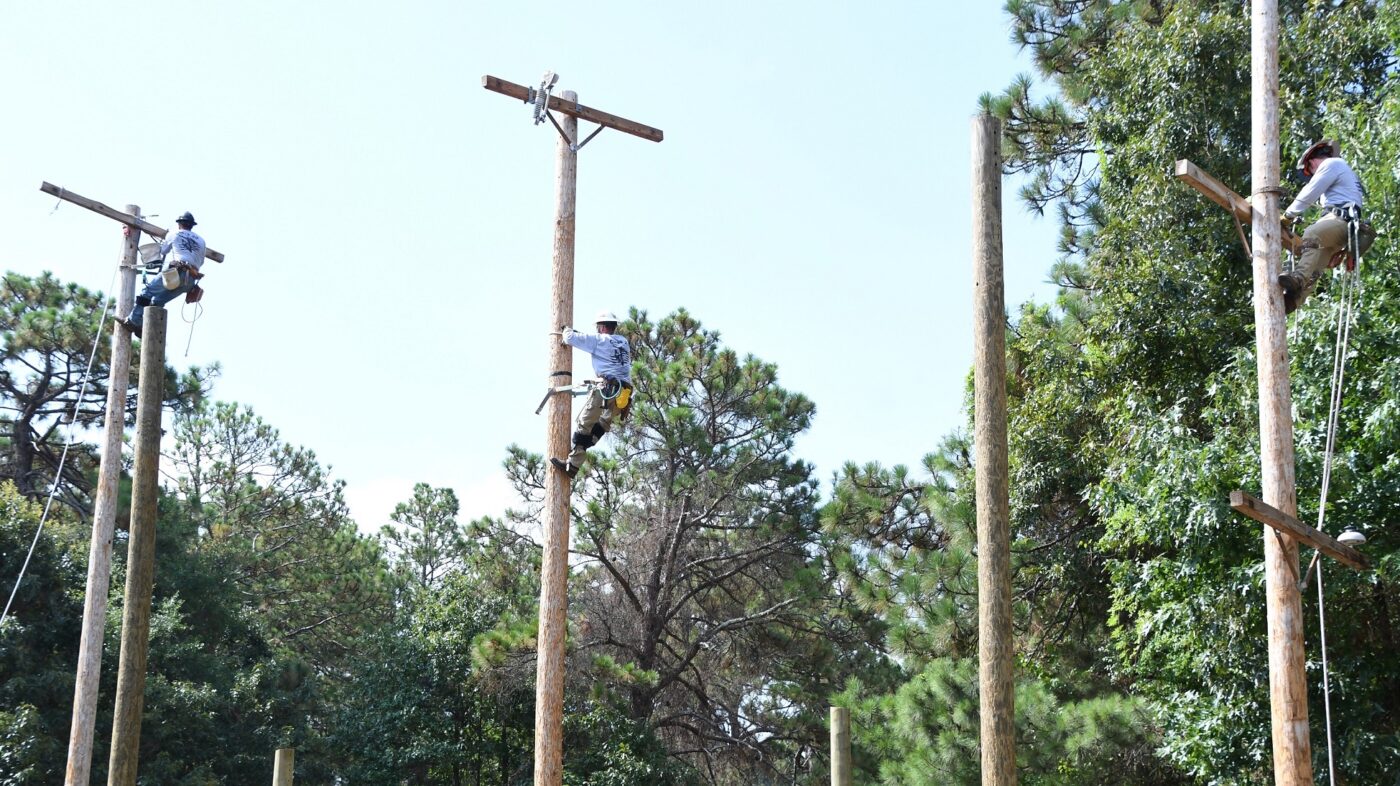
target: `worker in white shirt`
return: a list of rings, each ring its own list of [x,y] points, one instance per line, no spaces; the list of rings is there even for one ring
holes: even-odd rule
[[[1323,139],[1310,146],[1298,159],[1298,168],[1309,180],[1285,212],[1284,219],[1291,223],[1316,203],[1323,211],[1322,216],[1304,231],[1301,258],[1297,270],[1280,275],[1279,280],[1285,291],[1285,311],[1289,314],[1304,302],[1325,269],[1334,267],[1349,256],[1349,267],[1355,265],[1355,258],[1365,253],[1375,240],[1375,230],[1361,218],[1363,191],[1359,178],[1339,153],[1335,140]]]
[[[165,275],[154,277],[136,298],[133,310],[121,323],[131,330],[137,337],[141,337],[143,312],[146,306],[162,306],[175,298],[198,288],[197,282],[202,276],[200,269],[204,263],[207,246],[203,238],[192,230],[196,223],[192,214],[187,211],[175,220],[179,230],[167,236],[160,246],[159,253],[162,258],[173,252],[173,256],[167,264],[166,272],[175,271],[168,281]]]
[[[590,353],[594,372],[600,380],[591,389],[577,419],[575,431],[572,436],[572,449],[566,460],[551,456],[550,463],[571,478],[576,476],[585,458],[587,449],[595,444],[608,432],[615,416],[625,417],[631,402],[631,348],[627,339],[617,334],[618,318],[612,312],[603,311],[595,319],[597,333],[580,333],[567,326],[561,327],[561,343]]]

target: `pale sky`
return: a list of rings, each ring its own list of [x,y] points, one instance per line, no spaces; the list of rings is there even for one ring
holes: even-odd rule
[[[546,384],[555,130],[531,124],[528,106],[480,88],[483,74],[532,85],[549,69],[586,105],[664,129],[662,144],[606,130],[581,151],[579,164],[575,323],[584,327],[600,309],[646,308],[654,318],[684,306],[735,349],[778,364],[781,384],[815,400],[816,424],[795,449],[826,481],[844,460],[914,463],[963,422],[962,395],[971,360],[970,123],[979,93],[998,91],[1031,65],[1010,42],[1000,2],[474,3],[408,2],[10,3],[0,26],[0,74],[6,121],[0,125],[0,221],[8,238],[3,268],[32,275],[43,271],[108,292],[121,244],[118,224],[38,191],[45,180],[118,208],[136,203],[162,227],[190,209],[201,233],[229,262],[206,264],[204,312],[185,358],[189,329],[172,308],[168,356],[173,365],[222,363],[214,397],[250,405],[290,442],[310,448],[348,484],[348,497],[361,528],[374,531],[419,480],[458,491],[465,517],[498,512],[511,500],[500,466],[510,442],[542,451],[545,423],[532,412]],[[1049,299],[1056,221],[1028,215],[1007,182],[1005,202],[1007,304]]]

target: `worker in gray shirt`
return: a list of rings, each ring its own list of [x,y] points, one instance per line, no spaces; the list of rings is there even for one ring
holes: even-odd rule
[[[1338,156],[1338,145],[1332,139],[1324,139],[1310,146],[1298,159],[1298,170],[1310,179],[1285,212],[1285,221],[1292,222],[1317,202],[1324,214],[1304,232],[1301,259],[1297,269],[1281,275],[1278,280],[1285,290],[1285,311],[1289,314],[1305,301],[1326,268],[1334,267],[1349,255],[1353,259],[1347,264],[1354,267],[1354,260],[1368,250],[1375,238],[1375,230],[1361,219],[1363,191],[1359,178],[1345,160]]]
[[[162,258],[173,252],[165,272],[170,275],[169,281],[164,274],[153,278],[136,298],[132,312],[120,322],[140,338],[142,330],[143,309],[148,306],[163,306],[170,301],[197,288],[198,279],[202,278],[200,270],[205,260],[207,247],[203,238],[192,230],[196,223],[192,214],[187,211],[175,220],[179,231],[170,234],[160,245],[159,253]]]
[[[600,380],[593,384],[577,420],[572,439],[572,449],[566,460],[551,456],[550,463],[571,478],[575,477],[585,458],[587,449],[597,443],[610,428],[615,416],[625,418],[631,403],[631,348],[627,339],[617,334],[618,318],[612,312],[604,311],[596,318],[597,333],[583,333],[566,326],[561,327],[561,343],[590,353],[594,372]]]

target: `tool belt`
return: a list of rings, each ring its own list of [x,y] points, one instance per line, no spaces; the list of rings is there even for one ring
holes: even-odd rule
[[[604,399],[612,401],[615,408],[619,410],[623,410],[630,406],[633,387],[629,382],[608,378],[603,378],[599,390]]]
[[[1353,203],[1337,206],[1331,206],[1324,208],[1324,215],[1328,215],[1349,222],[1361,220],[1361,211],[1359,206]]]
[[[176,269],[188,274],[193,280],[199,280],[205,276],[192,264],[184,262],[175,262],[170,265],[170,269]]]
[[[612,407],[620,413],[624,419],[629,414],[632,401],[633,386],[628,382],[615,379],[603,378],[599,391],[605,400],[609,401]]]

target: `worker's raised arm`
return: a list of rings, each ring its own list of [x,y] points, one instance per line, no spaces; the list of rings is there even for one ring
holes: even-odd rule
[[[1343,172],[1343,167],[1333,164],[1340,159],[1332,158],[1323,162],[1312,177],[1285,212],[1287,216],[1299,216],[1318,201],[1319,197],[1332,187],[1338,178]]]

